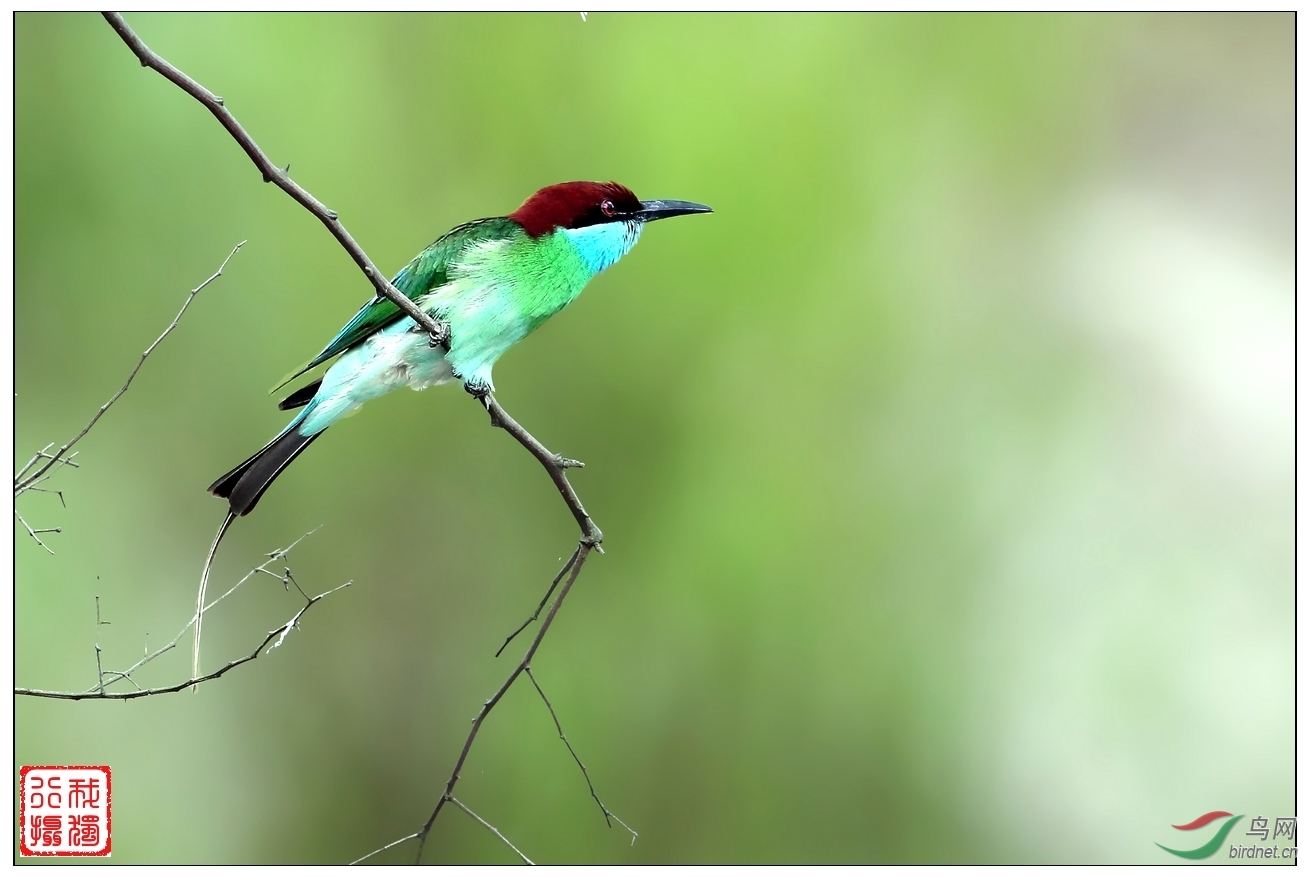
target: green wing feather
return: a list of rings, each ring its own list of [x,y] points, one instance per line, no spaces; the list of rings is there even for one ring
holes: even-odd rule
[[[421,252],[392,279],[392,284],[411,300],[416,300],[445,284],[448,279],[448,270],[467,246],[482,241],[508,238],[521,230],[519,225],[505,216],[477,220],[458,226],[445,234]],[[319,365],[344,352],[405,315],[392,301],[379,295],[364,305],[318,355],[279,383],[270,393],[274,392]]]

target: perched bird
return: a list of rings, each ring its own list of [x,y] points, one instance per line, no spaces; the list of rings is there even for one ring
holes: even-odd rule
[[[228,500],[232,516],[247,515],[279,474],[329,426],[370,400],[405,386],[417,390],[458,379],[475,396],[492,390],[492,369],[500,355],[574,300],[594,276],[615,263],[634,246],[646,222],[681,215],[712,212],[708,206],[682,201],[641,201],[628,189],[616,183],[570,182],[542,188],[509,216],[475,220],[452,229],[424,250],[394,277],[393,285],[438,321],[449,326],[449,337],[440,344],[388,299],[378,296],[364,306],[318,355],[282,384],[339,355],[322,377],[291,394],[278,405],[284,410],[304,407],[280,434],[253,456],[212,483],[210,493]]]
[[[640,201],[629,189],[616,183],[566,182],[540,189],[508,216],[476,220],[454,228],[431,244],[394,277],[393,285],[449,330],[448,338],[433,338],[386,297],[377,296],[362,308],[319,354],[283,384],[338,356],[322,377],[289,394],[279,405],[282,410],[303,409],[270,443],[210,485],[210,492],[229,501],[229,513],[214,542],[203,575],[198,603],[195,659],[198,666],[200,621],[204,610],[204,584],[218,544],[234,518],[249,513],[279,474],[328,427],[376,397],[405,386],[417,390],[458,379],[470,393],[481,396],[493,390],[492,369],[500,355],[574,300],[593,277],[619,260],[634,246],[645,224],[658,219],[712,211],[705,205],[681,201]]]

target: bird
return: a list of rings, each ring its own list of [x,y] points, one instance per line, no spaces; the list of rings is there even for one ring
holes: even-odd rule
[[[405,386],[417,390],[458,380],[469,393],[482,398],[493,391],[492,369],[502,354],[576,299],[588,282],[632,250],[646,224],[664,218],[714,212],[707,205],[679,200],[639,200],[629,188],[615,182],[570,181],[544,187],[530,196],[511,214],[465,222],[439,237],[396,274],[391,283],[447,331],[435,338],[386,297],[378,295],[364,305],[316,356],[278,385],[276,390],[335,358],[324,374],[281,399],[279,409],[300,411],[267,445],[210,484],[209,492],[228,501],[228,514],[211,547],[198,593],[193,671],[198,674],[200,629],[208,573],[220,541],[235,518],[249,514],[279,475],[332,424],[354,412],[368,401]]]

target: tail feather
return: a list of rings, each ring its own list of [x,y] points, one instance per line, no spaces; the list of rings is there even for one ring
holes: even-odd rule
[[[322,383],[322,377],[294,392],[278,403],[279,410],[290,410],[307,405],[317,393]]]
[[[206,489],[213,495],[222,498],[230,498],[231,493],[242,476],[260,456],[269,450],[282,436],[280,435],[230,471],[221,476]]]
[[[322,431],[305,437],[297,429],[304,415],[291,422],[288,428],[248,459],[210,485],[208,492],[229,500],[229,511],[217,532],[204,566],[198,591],[196,613],[194,619],[193,664],[193,679],[198,679],[202,628],[207,585],[214,558],[224,536],[235,518],[249,513],[275,479]]]
[[[231,513],[235,516],[244,516],[252,510],[267,489],[281,473],[321,432],[307,436],[301,435],[293,421],[292,426],[247,460],[215,481],[208,489],[215,496],[229,499]]]
[[[202,626],[207,584],[215,555],[224,536],[236,516],[233,512],[229,511],[217,532],[208,555],[203,569],[198,592],[196,613],[194,618],[193,661],[192,680],[199,679],[199,668]],[[195,691],[194,684],[191,691]]]

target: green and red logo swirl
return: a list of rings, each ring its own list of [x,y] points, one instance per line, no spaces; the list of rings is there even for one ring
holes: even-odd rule
[[[1216,810],[1204,814],[1189,823],[1171,826],[1180,831],[1194,831],[1202,828],[1221,818],[1229,817],[1210,840],[1195,849],[1187,850],[1173,849],[1157,843],[1160,848],[1176,856],[1191,859],[1202,859],[1213,855],[1223,843],[1234,825],[1241,819],[1241,815],[1235,816],[1229,812]]]

